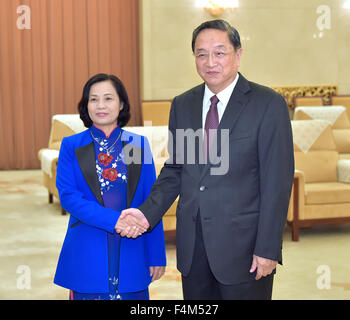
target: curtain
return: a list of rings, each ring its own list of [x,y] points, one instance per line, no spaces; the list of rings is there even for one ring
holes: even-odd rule
[[[139,0],[0,0],[0,110],[0,169],[39,169],[38,150],[47,146],[48,142],[52,115],[64,113],[77,113],[77,105],[81,97],[83,86],[90,76],[100,72],[114,74],[122,80],[127,89],[131,105],[131,125],[141,125],[139,49]]]

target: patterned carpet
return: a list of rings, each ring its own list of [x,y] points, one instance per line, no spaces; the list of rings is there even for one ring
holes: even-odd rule
[[[25,299],[46,300],[68,299],[68,291],[53,284],[53,278],[59,253],[66,230],[68,216],[62,216],[57,199],[54,204],[48,204],[47,190],[41,185],[41,172],[37,170],[29,171],[0,171],[0,299],[19,300]],[[347,225],[306,229],[301,231],[300,242],[292,242],[290,238],[290,230],[286,228],[284,236],[284,266],[279,266],[275,280],[273,299],[350,299],[350,276],[348,271],[350,262],[350,224]],[[182,299],[181,276],[176,269],[175,238],[167,238],[166,244],[168,265],[164,276],[150,286],[150,298],[158,300],[175,300]]]

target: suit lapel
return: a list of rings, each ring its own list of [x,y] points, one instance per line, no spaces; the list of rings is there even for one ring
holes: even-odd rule
[[[227,105],[219,125],[218,130],[223,129],[229,129],[231,132],[239,116],[248,102],[249,98],[246,94],[250,89],[249,83],[240,73],[239,79],[233,91],[230,99]]]
[[[134,197],[139,181],[141,173],[142,166],[143,160],[143,153],[141,148],[136,146],[132,146],[129,153],[124,155],[127,166],[128,181],[127,184],[127,208],[129,208]],[[123,150],[126,151],[125,147],[128,143],[129,142],[123,141]],[[136,162],[131,159],[141,159],[141,163]]]
[[[196,87],[192,93],[192,98],[190,104],[190,109],[189,107],[192,123],[192,127],[194,131],[199,130],[197,129],[202,129],[202,122],[203,102],[203,98],[205,86],[204,84],[201,85]]]
[[[83,175],[89,187],[96,198],[101,205],[104,205],[102,196],[101,194],[100,185],[96,171],[95,154],[94,142],[92,142],[84,146],[75,149],[75,153],[78,160],[79,165]]]
[[[204,83],[198,86],[193,90],[189,108],[191,121],[191,128],[195,131],[203,129],[202,121],[203,105],[203,100],[205,85]],[[193,166],[192,173],[197,176],[200,176],[204,166],[200,161],[198,165]],[[202,146],[203,142],[201,139],[199,142],[198,148],[196,148],[200,154],[197,156],[201,159],[203,151]],[[199,136],[202,137],[202,131]]]
[[[233,91],[229,101],[227,105],[221,120],[219,124],[218,131],[219,139],[220,137],[220,130],[229,130],[229,135],[230,135],[242,111],[243,111],[249,100],[249,96],[247,94],[250,90],[250,86],[248,81],[239,73],[239,79]],[[203,178],[205,173],[210,168],[210,164],[208,162],[202,170],[201,179]],[[218,143],[217,148],[217,154],[221,154],[221,143]]]

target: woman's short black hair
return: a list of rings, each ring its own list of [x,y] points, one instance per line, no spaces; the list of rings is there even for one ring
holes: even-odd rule
[[[224,20],[220,19],[215,20],[207,21],[203,23],[194,30],[192,36],[192,50],[194,54],[195,44],[198,35],[202,30],[207,29],[215,29],[227,32],[229,39],[235,50],[241,49],[241,45],[240,36],[237,30]]]
[[[106,81],[110,81],[114,87],[119,97],[120,103],[123,107],[120,111],[117,121],[118,126],[122,127],[126,125],[130,118],[130,106],[128,97],[127,92],[122,82],[119,78],[113,75],[101,73],[95,75],[88,80],[83,88],[83,92],[82,97],[78,105],[78,109],[81,119],[86,127],[89,128],[91,127],[93,123],[89,115],[88,110],[88,105],[90,90],[92,86],[96,83]]]

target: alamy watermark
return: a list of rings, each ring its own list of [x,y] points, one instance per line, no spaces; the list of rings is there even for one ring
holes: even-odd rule
[[[229,129],[213,130],[209,130],[209,137],[210,145],[208,153],[204,148],[206,135],[201,128],[197,130],[189,129],[176,129],[174,133],[168,129],[168,148],[169,158],[166,164],[194,165],[198,164],[201,165],[210,164],[210,175],[225,175],[229,169]],[[143,158],[140,149],[142,142],[142,137],[128,132],[124,131],[122,135],[121,140],[128,143],[124,146],[123,150],[125,158],[124,161],[127,165],[131,163],[139,164],[143,163],[148,164],[152,164],[152,153],[143,152]]]
[[[16,285],[17,289],[22,290],[30,290],[31,288],[31,270],[29,266],[27,265],[19,265],[16,270],[17,275],[18,273],[17,279],[17,283]]]
[[[322,31],[326,29],[330,30],[331,28],[331,10],[329,6],[327,5],[319,5],[316,10],[316,13],[319,14],[319,15],[316,21],[316,25],[319,31]]]
[[[323,38],[325,30],[330,30],[331,28],[331,8],[327,5],[322,4],[324,5],[319,5],[316,9],[316,14],[318,15],[316,19],[316,26],[318,33],[314,33],[313,36],[314,39],[321,38]]]
[[[331,268],[327,265],[319,265],[316,270],[316,274],[321,274],[317,277],[316,284],[317,288],[321,290],[327,289],[327,290],[331,289]]]
[[[17,14],[19,14],[18,18],[17,19],[17,28],[20,30],[26,30],[24,29],[30,30],[31,28],[31,10],[29,6],[25,5],[21,5],[17,7]]]

